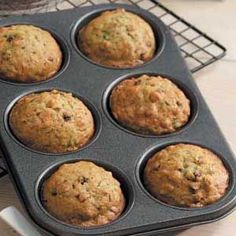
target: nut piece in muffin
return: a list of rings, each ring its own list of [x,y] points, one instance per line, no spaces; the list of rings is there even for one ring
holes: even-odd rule
[[[88,161],[80,161],[75,163],[62,165],[43,185],[43,201],[44,205],[48,211],[50,213],[57,218],[69,224],[77,226],[86,226],[86,227],[103,225],[115,220],[120,216],[124,209],[125,205],[125,199],[121,189],[120,184],[112,175],[112,173]]]
[[[169,146],[155,154],[152,158],[148,160],[147,164],[144,170],[144,184],[153,196],[171,205],[194,208],[197,207],[202,207],[213,203],[220,199],[226,192],[229,181],[229,174],[219,157],[209,150],[195,145],[187,144],[178,144]]]
[[[9,120],[11,130],[18,139],[27,146],[40,151],[54,153],[61,153],[74,151],[79,149],[89,142],[94,133],[94,121],[91,113],[84,103],[70,93],[55,90],[47,92],[33,93],[25,96],[18,101],[11,110]]]
[[[126,11],[123,8],[110,11],[106,11],[94,19],[81,29],[78,35],[78,45],[82,52],[90,59],[100,64],[120,68],[133,67],[142,64],[152,59],[156,50],[156,43],[154,33],[151,27],[147,22],[137,15]]]
[[[143,75],[137,78],[132,78],[124,80],[117,85],[113,90],[110,97],[110,105],[111,111],[116,120],[124,126],[142,134],[150,134],[157,135],[174,132],[182,127],[188,122],[190,115],[190,101],[178,87],[169,80],[160,76],[153,76]]]
[[[13,26],[0,27],[0,76],[4,79],[11,81],[19,82],[23,83],[38,82],[46,80],[50,78],[58,72],[61,66],[62,62],[62,53],[60,47],[56,41],[49,32],[34,26],[30,25],[11,25]]]

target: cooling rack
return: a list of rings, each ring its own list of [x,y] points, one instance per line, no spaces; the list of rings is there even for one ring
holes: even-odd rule
[[[192,73],[196,72],[209,65],[215,62],[221,58],[226,54],[226,48],[219,43],[215,40],[200,30],[193,25],[182,18],[156,0],[66,0],[57,4],[57,6],[52,8],[40,9],[37,13],[43,12],[58,11],[62,10],[94,5],[108,3],[116,3],[131,4],[149,11],[161,19],[170,29],[177,42],[182,54],[186,61],[188,66]],[[1,161],[1,151],[0,154],[0,178],[8,172],[4,168]]]

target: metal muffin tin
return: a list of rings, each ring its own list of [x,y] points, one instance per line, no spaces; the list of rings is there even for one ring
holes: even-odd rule
[[[61,71],[49,81],[35,84],[22,84],[5,81],[2,77],[0,81],[0,114],[2,118],[0,123],[1,143],[7,166],[19,195],[32,219],[47,235],[134,235],[154,235],[158,233],[185,228],[198,224],[214,221],[228,214],[236,206],[236,163],[234,156],[225,140],[216,123],[191,75],[171,34],[168,29],[157,17],[146,11],[132,6],[110,4],[31,16],[23,16],[8,18],[1,21],[1,26],[16,24],[32,24],[45,29],[52,33],[60,44],[64,54],[64,61]],[[230,174],[230,184],[226,194],[220,201],[208,206],[194,209],[175,207],[166,204],[151,196],[142,184],[142,172],[148,158],[156,151],[170,144],[183,142],[197,144],[208,148],[220,156],[228,169]],[[54,89],[69,91],[83,100],[91,110],[94,116],[96,124],[96,135],[89,145],[78,151],[72,153],[58,154],[52,154],[39,152],[26,147],[13,136],[8,124],[8,115],[15,102],[21,97],[29,93]],[[107,225],[89,228],[75,227],[64,223],[56,219],[45,210],[41,202],[41,188],[44,181],[61,163],[74,162],[80,160],[90,160],[112,171],[114,176],[120,181],[127,201],[126,209],[119,219]],[[113,87],[121,80],[141,74],[148,74],[163,75],[169,78],[180,87],[191,100],[192,114],[189,123],[182,129],[172,134],[156,136],[140,135],[126,129],[114,121],[109,109],[109,95]],[[79,50],[76,43],[76,35],[79,29],[103,11],[118,8],[122,7],[141,16],[150,23],[156,35],[158,48],[155,56],[150,62],[134,68],[122,69],[111,68],[99,65],[86,58]]]

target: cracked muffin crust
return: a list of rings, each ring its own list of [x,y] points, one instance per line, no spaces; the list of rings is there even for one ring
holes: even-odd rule
[[[226,192],[229,182],[229,174],[219,157],[209,150],[195,145],[185,144],[178,144],[169,146],[158,152],[152,157],[148,161],[144,171],[144,184],[153,196],[171,205],[187,207],[202,207],[213,203],[220,199]]]
[[[13,26],[0,27],[0,76],[7,80],[27,83],[34,82],[38,82],[46,80],[50,78],[58,72],[61,66],[62,62],[62,53],[60,47],[56,41],[49,32],[34,26],[30,25],[11,25]]]
[[[112,175],[112,173],[88,161],[80,161],[75,163],[62,165],[43,185],[43,202],[48,212],[60,220],[72,225],[89,227],[90,226],[97,226],[106,224],[118,218],[123,211],[125,206],[125,199],[121,189],[120,184]]]
[[[23,143],[27,146],[40,151],[55,153],[62,153],[77,150],[87,144],[94,134],[94,121],[91,113],[84,103],[70,93],[54,90],[47,92],[33,93],[25,96],[22,98],[15,104],[10,113],[9,122],[11,129],[15,136]]]
[[[100,64],[115,67],[123,68],[136,66],[144,63],[152,59],[156,50],[156,43],[153,31],[150,25],[140,17],[130,12],[128,12],[123,9],[118,9],[110,11],[106,11],[94,19],[81,29],[78,35],[78,44],[82,52],[90,59]]]
[[[150,134],[157,135],[174,132],[182,127],[188,122],[190,115],[190,101],[178,87],[169,80],[160,76],[155,76],[143,75],[137,78],[132,78],[124,80],[117,85],[113,90],[110,97],[110,105],[111,111],[116,120],[124,126],[142,134]]]

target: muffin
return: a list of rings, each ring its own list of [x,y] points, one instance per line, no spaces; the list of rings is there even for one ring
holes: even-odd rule
[[[182,127],[188,122],[190,115],[190,101],[178,87],[169,80],[160,76],[153,76],[143,75],[137,78],[132,78],[124,80],[115,87],[112,92],[110,98],[110,106],[112,114],[117,121],[126,127],[138,133],[157,135],[174,132]]]
[[[4,27],[0,27],[0,76],[5,79],[11,81],[26,83],[34,82],[38,82],[46,80],[50,78],[58,72],[61,66],[62,62],[62,53],[60,48],[58,44],[55,40],[50,33],[37,27],[30,25],[14,25],[12,26]]]
[[[154,33],[151,27],[147,22],[137,15],[126,11],[123,8],[110,11],[106,11],[94,19],[81,29],[78,35],[78,44],[80,49],[87,57],[96,62],[103,65],[120,68],[133,67],[144,63],[152,59],[156,50],[156,43]]]
[[[210,151],[195,145],[185,144],[178,144],[169,146],[155,154],[152,158],[148,160],[147,164],[144,170],[144,184],[153,196],[171,205],[194,208],[198,207],[202,207],[213,203],[220,199],[226,192],[229,182],[229,174],[219,157]]]
[[[115,220],[120,216],[124,209],[125,205],[125,199],[121,189],[120,184],[112,175],[112,173],[105,170],[89,161],[80,161],[75,163],[62,165],[44,184],[42,193],[43,197],[43,202],[48,212],[60,220],[72,225],[79,226],[87,226],[85,227],[103,225]]]
[[[18,139],[27,146],[40,151],[54,153],[63,153],[77,150],[87,144],[94,134],[94,122],[92,114],[86,106],[77,98],[73,97],[71,93],[68,93],[55,90],[47,92],[33,93],[25,96],[18,101],[11,110],[9,120],[11,130]]]

